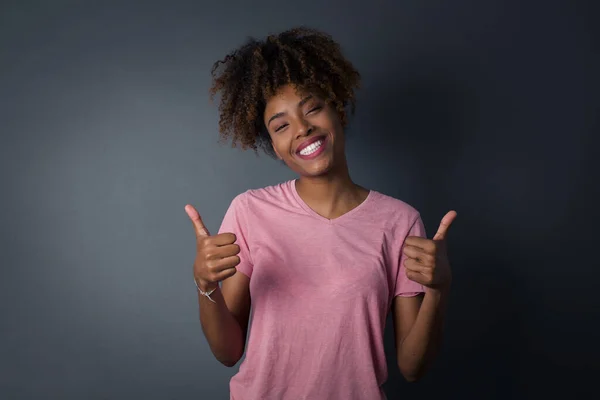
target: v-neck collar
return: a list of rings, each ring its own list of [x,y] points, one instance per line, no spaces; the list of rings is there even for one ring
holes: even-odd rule
[[[319,214],[315,211],[302,199],[297,191],[296,186],[296,181],[299,179],[294,179],[287,182],[294,197],[300,206],[310,215],[321,221],[331,225],[337,224],[343,221],[351,216],[366,206],[366,204],[370,202],[374,195],[374,191],[370,190],[365,200],[357,206],[349,211],[345,213],[340,216],[333,219],[329,219]]]

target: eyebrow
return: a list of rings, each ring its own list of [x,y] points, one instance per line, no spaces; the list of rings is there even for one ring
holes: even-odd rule
[[[314,95],[309,95],[304,98],[298,103],[298,107],[302,107],[307,102],[314,97],[312,96]],[[272,120],[273,120],[280,117],[285,115],[285,112],[282,112],[274,114],[267,122],[267,127],[268,127]]]

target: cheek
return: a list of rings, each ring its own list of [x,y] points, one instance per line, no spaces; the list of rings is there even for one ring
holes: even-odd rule
[[[283,158],[287,157],[286,156],[286,152],[285,148],[286,146],[284,142],[281,138],[275,139],[274,140],[272,136],[271,138],[271,144],[278,157]]]
[[[339,135],[341,132],[343,128],[341,120],[339,116],[335,110],[330,110],[325,117],[327,121],[324,121],[328,129],[332,130],[335,134]]]

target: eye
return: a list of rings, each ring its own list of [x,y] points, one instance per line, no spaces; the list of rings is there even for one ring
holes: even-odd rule
[[[275,132],[277,132],[281,130],[287,126],[287,124],[284,124],[280,126],[275,129]]]
[[[312,113],[312,112],[320,110],[323,107],[319,105],[317,106],[316,106],[312,108],[308,111],[308,113]]]

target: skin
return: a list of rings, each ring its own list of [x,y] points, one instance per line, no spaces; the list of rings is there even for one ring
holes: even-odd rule
[[[326,218],[335,219],[361,204],[370,191],[352,182],[349,173],[345,153],[344,133],[340,115],[330,104],[318,97],[287,84],[267,102],[264,118],[276,156],[299,175],[296,187],[299,195],[313,210]],[[456,211],[450,211],[444,217],[434,238],[407,237],[402,250],[407,257],[404,265],[408,278],[425,286],[425,295],[410,297],[396,296],[392,305],[398,368],[407,381],[414,382],[424,374],[438,350],[442,337],[442,327],[451,281],[451,271],[446,249],[447,232],[456,216]],[[199,294],[198,299],[203,330],[215,355],[224,365],[233,366],[243,356],[251,305],[248,276],[235,273],[235,258],[234,237],[219,235],[210,237],[197,211],[190,204],[185,208],[193,223],[199,245],[195,271],[203,271],[196,280],[202,290],[216,289],[212,296],[216,303]],[[298,146],[307,139],[320,135],[326,135],[325,151],[315,159],[303,160],[297,154]],[[212,277],[208,278],[207,257],[208,252],[213,258]],[[222,280],[222,288],[218,288],[218,280]]]
[[[286,85],[267,103],[264,115],[264,120],[270,135],[273,148],[279,159],[284,161],[287,166],[299,175],[296,187],[299,194],[310,207],[325,218],[334,219],[353,209],[364,201],[369,193],[367,189],[353,183],[349,175],[345,152],[345,141],[341,118],[335,109],[316,96],[296,90],[293,86]],[[304,160],[295,153],[299,145],[310,137],[326,135],[325,151],[317,158],[312,160]]]

